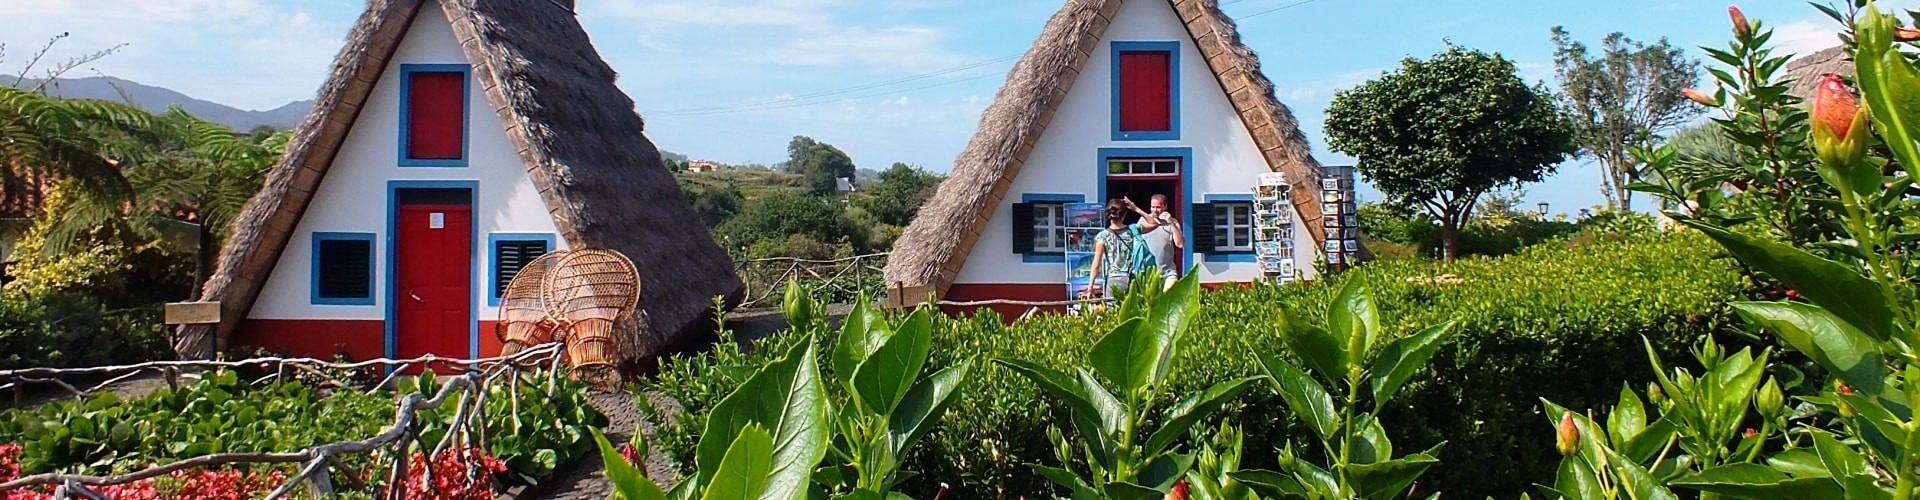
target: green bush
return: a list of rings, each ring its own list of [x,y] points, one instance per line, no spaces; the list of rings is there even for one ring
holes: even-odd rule
[[[1597,239],[1584,245],[1543,244],[1507,257],[1463,260],[1451,266],[1421,261],[1382,261],[1352,272],[1367,274],[1383,317],[1394,318],[1395,337],[1453,318],[1462,331],[1381,414],[1398,448],[1423,449],[1445,439],[1442,468],[1429,472],[1419,490],[1468,497],[1510,497],[1552,477],[1553,434],[1539,425],[1538,402],[1542,396],[1572,407],[1593,407],[1612,402],[1623,383],[1647,380],[1642,335],[1670,355],[1734,321],[1726,303],[1744,293],[1745,282],[1709,241],[1692,233]],[[1042,496],[1053,488],[1022,464],[1051,462],[1053,446],[1045,434],[1048,425],[1064,426],[1069,413],[1025,381],[998,365],[976,365],[971,398],[957,402],[904,467],[923,474],[907,491],[925,495],[944,481],[962,498]],[[1312,286],[1260,287],[1207,293],[1174,369],[1170,391],[1193,391],[1223,380],[1260,373],[1250,353],[1285,351],[1272,326],[1284,305],[1310,317],[1321,313],[1347,277],[1343,274]],[[967,358],[1015,358],[1058,369],[1076,365],[1113,320],[1110,316],[1039,315],[1011,326],[990,312],[936,321],[931,371]],[[714,354],[671,360],[646,386],[677,399],[689,413],[653,417],[663,423],[661,448],[686,466],[705,411],[768,358],[724,344]],[[1302,431],[1291,427],[1283,405],[1271,391],[1246,392],[1227,412],[1246,434],[1248,467],[1269,467],[1275,452],[1266,445]],[[782,335],[769,342],[785,345],[807,339]],[[1431,279],[1444,273],[1459,277],[1460,283]],[[784,347],[761,347],[759,352],[784,352]]]

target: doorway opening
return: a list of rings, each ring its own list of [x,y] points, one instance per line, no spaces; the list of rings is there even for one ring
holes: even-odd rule
[[[1185,221],[1187,216],[1186,203],[1182,196],[1182,184],[1183,166],[1179,158],[1110,158],[1108,162],[1104,185],[1105,199],[1095,201],[1102,204],[1112,199],[1127,198],[1144,210],[1150,210],[1151,198],[1156,195],[1167,196],[1167,210],[1177,219]],[[1175,256],[1175,268],[1184,269],[1187,264],[1184,251]],[[1139,216],[1128,216],[1127,224],[1138,222]]]

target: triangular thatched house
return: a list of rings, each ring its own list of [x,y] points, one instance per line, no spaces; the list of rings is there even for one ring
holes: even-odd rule
[[[1298,268],[1312,270],[1313,251],[1325,237],[1321,224],[1321,170],[1289,109],[1278,100],[1254,53],[1240,41],[1236,27],[1213,0],[1068,0],[1014,68],[948,177],[900,237],[885,272],[886,285],[897,292],[894,303],[918,303],[930,296],[952,301],[999,299],[1046,301],[1066,299],[1064,249],[1058,218],[1063,202],[1101,202],[1126,195],[1144,207],[1150,194],[1168,195],[1173,213],[1186,221],[1181,269],[1198,264],[1203,283],[1248,282],[1261,276],[1246,231],[1253,188],[1262,172],[1285,172],[1298,218]]]
[[[1795,79],[1788,92],[1794,96],[1809,97],[1818,84],[1822,75],[1830,73],[1849,78],[1854,75],[1855,70],[1850,53],[1845,46],[1835,46],[1812,53],[1794,56],[1785,67],[1788,76]]]
[[[742,286],[722,249],[712,241],[647,137],[632,100],[615,85],[616,74],[597,54],[567,0],[371,0],[341,50],[309,116],[298,126],[283,158],[242,213],[201,301],[221,303],[221,323],[183,327],[174,347],[183,357],[200,358],[230,347],[254,346],[324,356],[343,351],[352,357],[439,355],[474,358],[499,352],[493,324],[499,292],[521,265],[541,253],[563,248],[603,248],[622,252],[637,264],[643,285],[639,311],[625,327],[628,363],[710,327],[714,296],[737,303]]]

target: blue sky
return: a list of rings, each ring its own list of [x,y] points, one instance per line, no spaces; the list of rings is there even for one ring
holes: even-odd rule
[[[726,163],[774,163],[784,159],[787,140],[805,134],[840,147],[867,169],[905,162],[944,172],[966,142],[1009,68],[1064,0],[579,0],[578,12],[602,56],[621,74],[620,84],[637,102],[654,141],[669,150]],[[1666,37],[1696,57],[1701,45],[1723,46],[1729,36],[1724,2],[1692,0],[1313,0],[1223,0],[1223,9],[1240,21],[1242,38],[1259,54],[1281,100],[1293,108],[1321,161],[1336,164],[1352,160],[1326,149],[1321,127],[1331,94],[1377,76],[1408,56],[1425,57],[1443,49],[1446,42],[1503,54],[1516,62],[1528,80],[1552,79],[1550,26],[1564,25],[1583,41],[1592,42],[1613,31],[1646,41]],[[243,108],[267,109],[312,96],[362,3],[346,0],[43,0],[0,3],[0,73],[16,73],[47,37],[71,32],[46,59],[55,61],[125,43],[119,52],[71,72],[69,76],[112,75]],[[1800,0],[1741,1],[1747,15],[1777,28],[1776,40],[1785,52],[1807,53],[1837,43],[1834,24]],[[1574,160],[1547,182],[1527,186],[1527,206],[1544,199],[1558,212],[1600,203],[1598,167]],[[1920,7],[1920,0],[1895,0],[1900,8]]]

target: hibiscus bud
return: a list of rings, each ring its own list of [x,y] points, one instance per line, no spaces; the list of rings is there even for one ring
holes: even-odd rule
[[[1839,384],[1836,391],[1843,395],[1852,395],[1853,391],[1849,385],[1843,384]]]
[[[1656,405],[1661,405],[1664,401],[1664,391],[1661,386],[1656,383],[1650,382],[1647,389],[1648,401]]]
[[[1796,299],[1800,296],[1795,289],[1789,289],[1785,291],[1785,296],[1790,299]]]
[[[1728,9],[1733,26],[1733,30],[1737,37],[1744,38],[1748,37],[1752,35],[1752,26],[1742,12],[1737,6],[1730,6]]]
[[[1187,500],[1189,497],[1189,486],[1185,478],[1177,482],[1174,486],[1169,494],[1164,497],[1168,500]]]
[[[805,288],[797,283],[797,280],[789,279],[783,303],[783,312],[789,324],[796,325],[807,325],[813,321],[814,305],[810,296]]]
[[[1579,431],[1571,412],[1565,412],[1557,430],[1556,446],[1561,456],[1572,456],[1578,449]]]
[[[1780,412],[1784,407],[1784,396],[1775,379],[1770,378],[1755,396],[1755,408],[1762,415],[1768,418],[1773,418],[1779,416]]]
[[[1685,88],[1680,91],[1685,97],[1701,105],[1709,107],[1717,107],[1717,104],[1713,98],[1696,89],[1690,88]]]
[[[1895,29],[1894,36],[1894,40],[1901,42],[1911,42],[1920,41],[1920,29],[1908,27],[1901,27]]]
[[[1749,427],[1744,430],[1743,434],[1743,438],[1750,439],[1756,437],[1758,433],[1756,429]]]
[[[1865,151],[1866,113],[1853,93],[1838,76],[1830,73],[1822,76],[1813,96],[1811,114],[1812,142],[1817,154],[1822,161],[1833,168],[1850,168],[1859,162]]]

